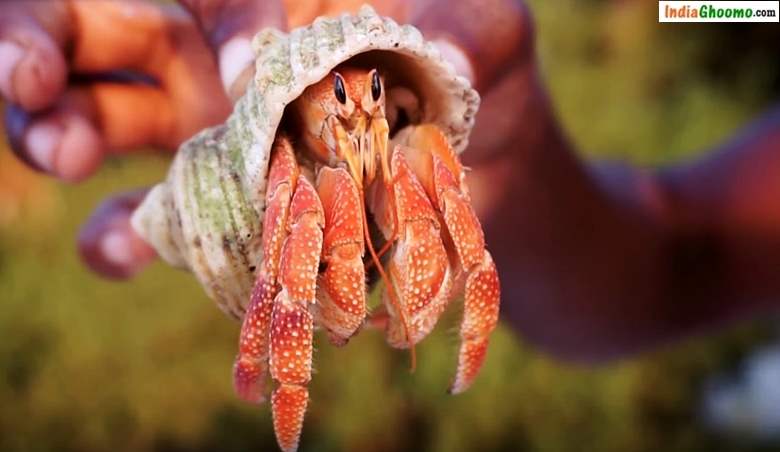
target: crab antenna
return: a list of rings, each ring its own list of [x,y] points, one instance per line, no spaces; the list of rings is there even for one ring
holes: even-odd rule
[[[369,238],[369,249],[379,272],[386,284],[391,301],[401,319],[404,328],[407,341],[410,345],[411,365],[411,373],[416,369],[416,358],[415,345],[413,344],[407,319],[399,304],[398,299],[394,297],[395,287],[386,275],[383,267],[379,259],[391,246],[396,240],[398,231],[397,216],[395,212],[395,200],[393,194],[392,179],[389,167],[388,147],[389,127],[386,119],[382,117],[372,119],[370,126],[372,148],[370,154],[373,161],[378,157],[381,163],[382,175],[386,191],[390,196],[386,197],[387,202],[392,205],[393,230],[390,238],[383,246],[378,257]],[[369,229],[365,224],[366,235]]]
[[[372,130],[379,148],[377,152],[380,160],[384,185],[388,193],[392,193],[392,188],[393,182],[390,170],[388,150],[388,143],[389,127],[386,119],[382,118],[372,122]],[[388,251],[397,238],[398,230],[397,217],[395,214],[395,200],[393,196],[388,197],[389,202],[393,204],[392,212],[394,212],[393,217],[393,228],[391,238],[384,244],[379,253],[380,258],[386,251]]]
[[[385,271],[375,251],[370,237],[365,208],[365,202],[361,206],[362,213],[364,234],[367,245],[373,261],[377,268],[381,277],[385,284],[387,292],[392,304],[400,317],[401,321],[403,325],[407,341],[410,345],[410,356],[411,360],[410,367],[410,371],[414,372],[416,368],[416,355],[415,346],[411,339],[410,331],[406,317],[401,309],[398,300],[395,295],[395,287]],[[360,190],[361,199],[365,199],[362,186]]]
[[[347,135],[342,126],[338,125],[334,128],[337,139],[337,144],[340,156],[345,159],[348,169],[356,183],[358,188],[361,201],[361,211],[363,223],[364,237],[373,261],[376,266],[385,285],[392,304],[400,317],[402,322],[407,340],[410,344],[411,362],[410,369],[413,373],[416,367],[416,354],[414,344],[412,343],[409,325],[395,293],[395,288],[387,274],[377,255],[370,237],[365,206],[365,193],[363,187],[363,178],[364,168],[362,163],[364,159],[358,160],[360,152],[356,152],[356,143],[352,142],[347,138]]]
[[[376,156],[371,159],[378,158],[381,164],[381,168],[383,180],[387,193],[392,193],[392,188],[393,182],[389,167],[389,158],[387,150],[388,134],[389,127],[385,118],[375,119],[371,122],[371,128],[373,140],[371,141],[379,148],[376,152]],[[391,236],[383,245],[377,254],[380,258],[388,251],[396,240],[398,235],[397,215],[393,214],[393,228]],[[387,196],[387,202],[392,205],[391,212],[395,212],[395,201],[393,196]]]
[[[392,233],[389,239],[387,239],[376,255],[380,258],[389,250],[396,240],[398,232],[397,229],[397,219],[395,215],[393,215],[393,228]],[[385,187],[388,191],[391,191],[391,183],[385,182]],[[389,197],[387,201],[395,203],[393,201],[389,201],[393,198]]]

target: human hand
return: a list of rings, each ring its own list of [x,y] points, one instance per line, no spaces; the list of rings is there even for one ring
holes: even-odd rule
[[[248,62],[252,57],[249,38],[264,25],[285,28],[283,6],[278,2],[211,0],[180,0],[192,17],[177,8],[163,8],[145,3],[88,3],[75,0],[50,7],[42,2],[12,2],[3,4],[5,21],[0,22],[1,51],[0,66],[0,93],[13,104],[6,116],[10,140],[17,155],[35,167],[64,180],[78,181],[96,171],[104,155],[122,153],[146,144],[170,150],[199,129],[221,121],[230,109],[223,86],[234,96],[241,92]],[[481,216],[491,217],[499,184],[485,182],[505,175],[506,158],[514,158],[516,147],[537,137],[533,132],[544,119],[538,104],[547,102],[536,79],[531,21],[526,5],[515,0],[497,0],[488,5],[476,0],[459,2],[454,8],[445,1],[374,0],[378,13],[418,26],[428,38],[433,40],[461,74],[471,79],[484,98],[465,162],[475,169],[469,175],[475,207]],[[110,199],[97,209],[79,236],[80,250],[88,266],[109,277],[129,277],[153,259],[156,254],[129,227],[129,217],[146,192],[141,190]],[[356,10],[362,2],[339,0],[315,2],[285,2],[290,28],[310,22],[317,16]],[[130,70],[160,81],[159,86],[98,82],[67,85],[67,73],[113,73]],[[62,48],[73,50],[67,64]]]
[[[628,167],[596,167],[579,160],[557,122],[536,65],[533,25],[527,6],[521,0],[422,0],[374,0],[378,12],[419,27],[427,38],[434,41],[460,73],[472,79],[483,100],[464,160],[472,169],[467,176],[473,202],[482,222],[489,247],[502,277],[502,317],[530,342],[559,356],[583,360],[602,360],[631,353],[699,328],[768,307],[762,300],[777,300],[778,287],[768,275],[778,266],[775,242],[757,241],[744,244],[739,233],[716,242],[711,267],[717,271],[728,269],[727,277],[712,278],[706,270],[682,279],[675,273],[679,259],[707,248],[698,235],[682,241],[679,233],[690,234],[686,224],[680,226],[675,218],[704,218],[698,223],[719,225],[733,209],[735,231],[740,231],[745,218],[749,224],[777,223],[778,214],[769,200],[776,150],[777,113],[728,147],[728,151],[691,168],[661,175]],[[270,26],[285,27],[282,10],[247,15],[239,0],[184,0],[207,36],[201,47],[215,49],[219,62],[192,66],[210,74],[216,88],[199,91],[191,104],[209,111],[201,93],[220,91],[216,67],[233,96],[240,91],[251,56],[248,39],[265,19]],[[81,252],[92,267],[109,276],[131,276],[155,255],[129,228],[128,217],[145,193],[137,192],[106,202],[91,219],[80,237]],[[290,26],[304,25],[318,15],[357,10],[360,0],[325,0],[306,2],[285,0]],[[8,88],[8,47],[0,47],[0,91]],[[102,149],[124,149],[105,140]],[[258,0],[245,0],[244,5],[270,5]],[[726,186],[747,190],[740,197]],[[53,33],[52,43],[69,42]],[[147,136],[146,143],[155,143],[143,129],[137,136]],[[749,178],[736,169],[752,168]],[[35,82],[35,70],[23,77]],[[42,83],[38,93],[47,93],[47,85]],[[28,110],[37,108],[32,95]],[[237,29],[246,34],[232,39]]]
[[[64,180],[78,181],[94,173],[105,155],[122,153],[146,144],[171,150],[197,130],[223,120],[230,108],[228,97],[237,96],[251,71],[253,58],[249,38],[265,25],[280,28],[304,25],[318,16],[358,10],[361,0],[335,0],[274,2],[254,0],[180,0],[185,9],[135,2],[91,2],[72,0],[68,2],[8,2],[0,4],[0,93],[11,103],[6,119],[9,138],[17,155],[40,170]],[[550,170],[561,169],[563,143],[542,85],[537,76],[532,23],[528,9],[521,0],[464,0],[454,4],[446,0],[377,0],[373,3],[379,13],[419,27],[461,74],[471,79],[483,99],[464,162],[473,169],[467,174],[473,203],[483,223],[489,246],[500,270],[515,273],[511,265],[539,265],[541,255],[515,252],[526,242],[498,247],[519,228],[547,231],[571,221],[534,213],[567,211],[540,206],[536,193],[554,200],[568,184],[548,185]],[[85,262],[100,275],[117,278],[133,276],[157,255],[131,228],[129,218],[147,191],[138,190],[108,199],[96,210],[78,236],[79,248]],[[94,72],[113,74],[128,70],[157,81],[156,85],[118,83],[81,77],[71,84],[68,75]],[[531,224],[515,221],[521,204]],[[533,322],[534,317],[521,311],[516,317]],[[557,243],[544,237],[530,240],[540,243]],[[513,287],[505,285],[509,298],[516,298]]]
[[[66,2],[13,1],[0,3],[0,93],[6,101],[6,130],[13,151],[33,168],[65,181],[78,182],[95,173],[106,155],[121,154],[145,146],[172,150],[196,131],[224,120],[231,107],[224,90],[235,91],[240,84],[244,67],[252,55],[249,39],[262,26],[285,27],[281,2],[188,0],[181,3],[192,13],[174,5],[161,6],[143,2],[96,2],[75,0]],[[132,275],[156,254],[130,230],[129,215],[145,193],[138,191],[107,200],[95,213],[78,238],[81,252],[89,266],[106,276],[121,277]]]

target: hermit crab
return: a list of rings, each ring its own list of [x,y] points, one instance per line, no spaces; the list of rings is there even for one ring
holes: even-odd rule
[[[478,220],[471,205],[463,168],[456,153],[466,147],[480,98],[412,25],[401,26],[364,6],[358,14],[317,20],[288,34],[266,29],[255,36],[256,74],[225,124],[200,132],[181,147],[165,181],[152,190],[132,218],[133,227],[171,264],[191,270],[223,311],[243,321],[233,373],[238,396],[253,402],[264,401],[268,376],[275,382],[271,400],[276,437],[283,450],[296,450],[308,400],[314,326],[322,327],[333,344],[344,345],[367,321],[367,281],[374,272],[384,282],[382,307],[372,314],[372,324],[382,326],[392,347],[411,348],[430,332],[450,300],[464,292],[465,301],[457,368],[450,392],[462,392],[472,383],[484,360],[488,338],[498,319],[500,283]]]

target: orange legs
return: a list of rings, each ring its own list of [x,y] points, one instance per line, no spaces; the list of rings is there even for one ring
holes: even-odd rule
[[[381,251],[391,253],[383,278],[390,281],[383,297],[388,319],[381,323],[392,347],[411,348],[432,330],[457,287],[465,287],[464,314],[460,329],[461,342],[456,374],[449,392],[461,393],[472,383],[483,364],[490,335],[498,320],[500,288],[496,267],[486,249],[481,226],[471,206],[461,164],[442,133],[433,125],[421,125],[406,130],[381,169],[390,176],[369,187],[359,187],[354,175],[344,168],[320,167],[315,186],[301,174],[292,147],[284,135],[277,138],[272,151],[263,228],[263,258],[243,323],[234,370],[234,385],[240,397],[255,404],[265,400],[268,375],[275,381],[271,402],[277,442],[285,452],[297,449],[308,399],[307,386],[311,377],[313,324],[323,325],[332,343],[343,346],[362,326],[366,318],[365,253],[367,246],[376,265],[380,262],[368,240],[364,193],[380,228],[389,241]]]
[[[484,362],[490,334],[497,324],[499,309],[500,285],[496,268],[489,253],[485,248],[484,235],[479,221],[471,206],[462,165],[441,131],[433,125],[422,125],[413,128],[405,138],[408,147],[400,147],[414,173],[438,211],[455,247],[457,260],[454,266],[459,267],[458,278],[465,277],[464,312],[460,329],[461,343],[456,374],[450,389],[451,394],[465,391],[472,383]]]
[[[297,449],[308,399],[307,385],[311,377],[313,319],[308,308],[315,303],[316,284],[323,237],[324,215],[320,201],[314,188],[305,177],[300,176],[291,202],[288,227],[289,233],[282,250],[279,278],[281,288],[274,302],[270,338],[270,373],[278,385],[272,396],[272,409],[277,440],[284,451],[291,451]]]
[[[279,290],[278,277],[281,249],[287,234],[287,221],[291,199],[299,176],[299,170],[289,141],[282,137],[275,142],[273,147],[266,196],[266,210],[263,228],[263,260],[260,267],[248,308],[243,320],[239,342],[239,351],[234,367],[234,385],[237,393],[241,398],[250,402],[259,403],[265,400],[265,383],[268,368],[269,334],[273,302]]]
[[[386,299],[385,305],[390,316],[387,332],[388,343],[395,347],[411,347],[430,332],[447,304],[451,283],[451,275],[436,213],[420,183],[410,169],[400,148],[396,148],[391,157],[391,168],[394,186],[394,202],[387,204],[395,206],[395,216],[398,227],[398,238],[388,268],[391,280],[399,296],[398,301],[400,312]],[[409,327],[408,336],[403,326],[404,319]]]
[[[239,352],[234,369],[234,382],[238,395],[251,403],[264,401],[264,385],[269,367],[271,376],[277,383],[271,400],[276,435],[280,446],[285,451],[297,449],[308,397],[306,386],[310,380],[311,368],[313,322],[309,307],[315,303],[316,282],[323,238],[324,214],[318,195],[309,181],[301,175],[291,147],[286,138],[281,137],[274,143],[266,199],[267,208],[263,228],[263,243],[264,257],[242,327],[239,342]]]
[[[317,179],[317,190],[323,205],[326,219],[322,255],[322,261],[327,265],[318,280],[317,304],[318,320],[327,330],[331,342],[337,345],[344,345],[362,324],[366,314],[365,268],[363,263],[364,247],[363,223],[361,206],[363,202],[354,181],[344,168],[325,168],[320,169]]]

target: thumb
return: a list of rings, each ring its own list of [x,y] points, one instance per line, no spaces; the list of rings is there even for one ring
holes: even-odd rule
[[[178,0],[188,10],[200,27],[217,58],[220,74],[225,89],[233,101],[243,94],[246,84],[253,74],[255,56],[251,44],[252,37],[263,28],[272,27],[282,30],[286,29],[287,22],[284,6],[281,0]]]
[[[83,261],[94,271],[109,278],[122,279],[128,278],[137,273],[156,258],[156,252],[131,228],[130,219],[133,212],[145,197],[147,190],[137,190],[114,196],[104,201],[93,213],[81,230],[78,239],[78,248]]]

